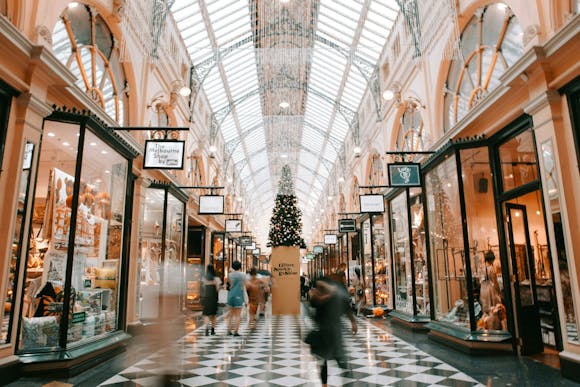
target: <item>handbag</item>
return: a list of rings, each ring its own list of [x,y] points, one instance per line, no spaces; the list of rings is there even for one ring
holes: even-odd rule
[[[316,355],[323,356],[325,350],[324,339],[322,333],[318,330],[311,330],[304,339],[305,343],[310,345],[311,353]]]
[[[223,306],[223,305],[227,304],[228,296],[228,290],[224,289],[220,289],[218,293],[218,304]]]

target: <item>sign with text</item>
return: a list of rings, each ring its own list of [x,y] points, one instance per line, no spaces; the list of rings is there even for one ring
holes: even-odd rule
[[[320,245],[317,245],[313,247],[313,253],[315,254],[319,254],[323,253],[324,249],[324,247]]]
[[[393,187],[414,187],[421,186],[420,164],[416,163],[396,163],[392,164],[387,164],[388,169],[389,185]]]
[[[307,255],[306,253],[306,257],[309,261],[310,260],[314,259],[315,255],[314,253],[308,253]]]
[[[253,250],[257,247],[256,246],[255,242],[251,242],[250,244],[245,246],[245,249],[248,250]]]
[[[167,140],[147,140],[145,144],[145,150],[143,168],[146,169],[183,169],[185,141]]]
[[[335,234],[325,234],[324,237],[324,243],[328,245],[332,245],[337,244],[337,235]]]
[[[367,195],[359,195],[360,205],[360,213],[383,213],[385,210],[384,203],[384,199],[382,194],[371,194]]]
[[[236,219],[227,219],[225,223],[225,232],[232,233],[241,233],[242,231],[242,220]]]
[[[338,228],[340,233],[343,233],[356,232],[356,223],[354,219],[340,219],[339,221]]]
[[[250,246],[253,242],[252,243],[252,238],[249,236],[243,236],[239,238],[239,242],[240,246]]]
[[[224,214],[224,197],[221,195],[201,195],[199,198],[199,209],[198,214]]]

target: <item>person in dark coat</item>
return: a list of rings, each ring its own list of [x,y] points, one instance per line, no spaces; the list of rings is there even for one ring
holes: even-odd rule
[[[346,288],[342,283],[326,278],[317,279],[315,287],[310,292],[310,303],[315,309],[314,320],[318,329],[310,333],[305,341],[311,346],[311,352],[322,361],[320,374],[323,387],[327,385],[328,371],[328,361],[333,359],[337,361],[338,365],[342,368],[346,368],[346,357],[343,345],[341,316],[345,315],[349,318],[351,325],[351,331],[353,335],[357,333],[357,326],[355,318],[350,307],[350,297]]]
[[[213,265],[209,264],[206,269],[206,275],[202,282],[202,296],[201,301],[203,308],[202,315],[203,313],[205,324],[205,335],[208,336],[211,327],[211,335],[215,335],[216,319],[218,308],[218,293],[221,286],[221,279],[215,275],[215,271]]]

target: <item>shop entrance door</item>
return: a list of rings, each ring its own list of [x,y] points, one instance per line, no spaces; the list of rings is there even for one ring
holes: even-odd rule
[[[536,291],[534,257],[530,238],[527,209],[525,205],[510,203],[505,203],[507,230],[508,253],[511,260],[512,276],[511,286],[515,305],[514,305],[517,330],[516,336],[518,353],[522,355],[531,355],[543,351],[543,345]]]

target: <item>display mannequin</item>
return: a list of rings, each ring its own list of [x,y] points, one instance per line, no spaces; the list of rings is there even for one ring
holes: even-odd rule
[[[490,250],[489,250],[484,253],[484,260],[485,262],[484,269],[481,274],[480,281],[481,285],[480,290],[480,300],[482,307],[484,313],[489,313],[492,307],[501,302],[500,290],[494,265],[495,257],[494,253]]]

